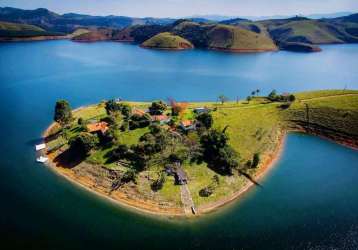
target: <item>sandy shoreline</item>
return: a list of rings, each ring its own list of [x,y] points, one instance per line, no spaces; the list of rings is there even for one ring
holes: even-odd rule
[[[110,195],[99,188],[95,186],[94,182],[88,177],[82,177],[80,178],[74,174],[72,170],[64,167],[59,166],[53,161],[54,157],[52,154],[47,154],[49,160],[46,165],[57,174],[65,178],[69,181],[77,186],[84,188],[86,190],[96,194],[124,208],[133,209],[138,212],[144,212],[153,215],[159,215],[169,217],[182,217],[186,216],[183,208],[163,208],[152,202],[132,198],[123,192],[117,191]],[[278,141],[274,151],[264,154],[262,162],[257,172],[254,177],[257,180],[261,179],[276,163],[279,160],[284,148],[284,142],[287,134],[282,130],[278,137]],[[223,206],[234,201],[254,186],[254,183],[248,181],[248,183],[242,188],[231,195],[213,203],[204,205],[197,208],[199,215],[214,211]],[[45,138],[56,124],[52,123],[43,133],[43,138]],[[84,107],[80,107],[75,110],[81,110]]]

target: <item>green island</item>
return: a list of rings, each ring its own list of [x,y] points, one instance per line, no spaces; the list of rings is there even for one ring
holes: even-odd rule
[[[67,101],[61,100],[56,103],[55,109],[54,122],[43,134],[46,145],[45,153],[49,159],[49,167],[63,176],[87,188],[127,206],[151,213],[173,216],[189,216],[207,213],[233,200],[252,186],[260,186],[259,180],[279,157],[283,145],[285,134],[290,131],[297,131],[320,136],[353,148],[358,148],[358,90],[329,90],[295,93],[291,94],[287,93],[279,94],[274,90],[266,96],[260,95],[260,90],[253,90],[245,100],[230,101],[225,95],[220,95],[217,102],[178,102],[174,100],[147,102],[129,102],[121,100],[110,100],[73,110]]]

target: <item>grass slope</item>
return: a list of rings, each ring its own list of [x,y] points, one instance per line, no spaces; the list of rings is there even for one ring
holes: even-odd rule
[[[276,50],[277,48],[273,41],[268,36],[243,29],[239,27],[232,26],[226,25],[215,25],[208,33],[208,47],[211,48],[220,49],[249,51],[262,50]]]
[[[172,33],[167,32],[163,32],[163,33],[158,34],[142,43],[142,46],[147,48],[168,49],[186,49],[193,48],[193,45],[187,40],[179,36],[171,34]]]
[[[15,23],[5,22],[1,22],[0,20],[0,37],[25,37],[42,36],[55,35],[55,33],[48,32],[41,28],[33,25]]]

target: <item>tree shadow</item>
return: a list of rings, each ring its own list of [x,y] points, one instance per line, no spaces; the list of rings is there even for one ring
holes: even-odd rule
[[[65,168],[73,168],[75,167],[85,160],[86,156],[83,154],[75,152],[69,148],[54,158],[54,162],[55,164]]]
[[[238,172],[239,174],[244,176],[245,177],[255,185],[261,188],[263,188],[263,186],[255,180],[247,173],[242,170],[239,169]]]
[[[25,142],[26,146],[27,145],[33,146],[34,145],[43,143],[44,139],[42,138],[35,138],[37,139],[32,139]]]

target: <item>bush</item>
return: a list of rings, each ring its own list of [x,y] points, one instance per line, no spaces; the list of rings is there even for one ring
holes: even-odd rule
[[[120,144],[119,146],[112,151],[112,156],[116,159],[120,160],[121,159],[126,159],[128,157],[129,149],[127,145],[125,144]]]
[[[260,155],[259,153],[255,153],[253,156],[252,165],[251,164],[252,168],[253,168],[257,167],[260,161]]]
[[[151,187],[153,191],[157,191],[162,189],[166,180],[166,177],[164,172],[162,172],[158,174],[158,179],[155,180],[151,185]]]
[[[127,183],[131,181],[136,184],[137,184],[137,173],[135,169],[131,169],[127,170],[121,178],[121,183]]]
[[[201,124],[207,129],[211,128],[213,123],[213,119],[211,114],[209,113],[203,113],[199,115],[196,118],[200,123]]]

